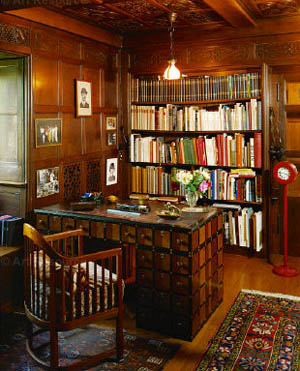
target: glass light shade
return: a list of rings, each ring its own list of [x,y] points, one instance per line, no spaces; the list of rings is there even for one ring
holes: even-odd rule
[[[180,79],[181,74],[179,70],[175,65],[176,61],[175,59],[172,59],[168,61],[169,64],[164,73],[164,78],[168,80],[173,80]]]

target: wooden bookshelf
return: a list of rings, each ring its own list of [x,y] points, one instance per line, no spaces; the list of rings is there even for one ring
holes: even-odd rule
[[[131,144],[136,152],[132,153],[130,157],[133,175],[131,193],[147,193],[152,197],[175,196],[184,201],[182,190],[174,193],[171,189],[171,175],[178,169],[192,170],[202,167],[214,174],[214,195],[212,199],[205,199],[205,203],[210,205],[214,203],[238,205],[246,213],[248,209],[256,213],[265,210],[264,189],[264,156],[265,124],[262,110],[264,95],[263,72],[262,68],[261,73],[256,70],[253,76],[261,76],[261,80],[255,82],[255,90],[248,90],[237,83],[246,77],[242,72],[233,85],[239,90],[227,92],[209,90],[218,88],[217,82],[222,80],[213,80],[208,91],[198,90],[195,84],[200,84],[202,89],[205,83],[194,77],[194,82],[161,82],[135,79],[133,83],[138,85],[134,86],[131,115],[133,125],[131,129]],[[245,199],[233,199],[231,192],[229,201],[220,196],[223,191],[223,175],[229,188],[229,178],[230,170],[248,168],[256,172],[254,177],[240,177],[241,181],[233,180],[230,184],[231,190]],[[204,138],[213,140],[213,148],[220,150],[221,156],[215,156],[213,161],[202,161],[199,148],[195,147],[195,141],[200,141]],[[205,121],[202,126],[202,119],[211,120],[218,116],[218,112],[222,113],[212,127],[213,130],[208,130],[211,121]],[[206,157],[212,144],[205,141],[203,151]],[[192,99],[203,94],[218,99]],[[232,250],[248,249],[236,243]],[[178,161],[180,151],[187,151],[183,157]],[[167,192],[153,192],[153,189],[166,190]],[[239,154],[233,153],[239,145]],[[184,83],[187,90],[180,91]],[[197,110],[194,118],[189,115]],[[264,215],[262,224],[265,225],[266,215]],[[162,161],[166,152],[166,159],[172,161]],[[236,166],[240,164],[240,156],[242,156],[242,166]],[[232,188],[231,184],[235,184],[239,189]],[[261,152],[256,159],[258,147]],[[161,157],[161,146],[165,146]],[[223,99],[226,95],[233,97]],[[147,152],[140,157],[143,150]],[[194,157],[197,163],[191,162]],[[234,141],[231,148],[230,140]],[[241,137],[242,145],[238,143]],[[224,207],[224,213],[229,212]],[[157,185],[158,178],[162,177]],[[235,162],[238,155],[239,161]],[[150,97],[146,96],[149,91]]]

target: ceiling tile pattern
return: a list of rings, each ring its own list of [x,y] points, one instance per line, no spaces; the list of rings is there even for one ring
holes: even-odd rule
[[[205,0],[82,0],[74,2],[67,0],[53,1],[53,5],[48,8],[76,18],[88,23],[97,25],[118,33],[127,33],[147,31],[167,31],[170,25],[168,15],[171,12],[177,12],[177,18],[175,24],[175,28],[191,27],[196,26],[208,26],[211,24],[230,25],[230,17],[224,16],[224,8],[220,11],[220,0],[215,0],[219,7],[212,2],[208,2],[210,7],[206,4]],[[241,5],[254,21],[270,17],[281,17],[293,15],[300,15],[300,0],[232,0],[233,5],[237,6]]]
[[[272,1],[262,2],[256,1],[259,10],[264,17],[273,16],[275,15],[280,16],[287,14],[298,13],[299,11],[299,4],[298,0],[281,0],[277,1]]]

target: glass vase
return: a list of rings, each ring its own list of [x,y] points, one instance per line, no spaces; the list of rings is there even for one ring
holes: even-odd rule
[[[190,207],[192,208],[196,206],[198,198],[198,196],[196,192],[188,191],[186,193],[186,200],[189,206]]]

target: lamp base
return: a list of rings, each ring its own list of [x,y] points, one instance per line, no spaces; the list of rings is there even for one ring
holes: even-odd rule
[[[272,271],[274,273],[281,276],[286,277],[294,277],[298,275],[298,271],[296,268],[285,265],[280,265],[282,266],[275,266]]]

